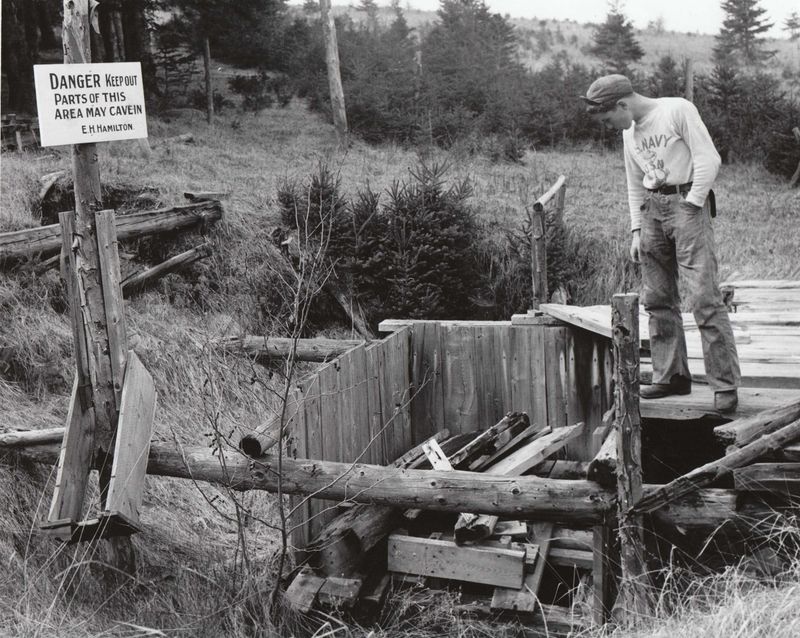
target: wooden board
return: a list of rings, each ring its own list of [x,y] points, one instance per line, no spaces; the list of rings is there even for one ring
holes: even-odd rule
[[[642,418],[655,418],[673,420],[691,420],[706,417],[713,417],[729,419],[730,415],[723,417],[714,409],[713,391],[708,385],[694,384],[691,395],[673,396],[656,399],[640,399],[640,410]],[[736,418],[751,416],[768,409],[800,399],[800,389],[764,388],[751,388],[743,387],[738,390],[739,402],[735,415]]]
[[[523,586],[518,589],[496,587],[493,593],[491,605],[491,609],[500,609],[524,612],[534,612],[541,606],[538,597],[538,592],[543,576],[550,550],[553,527],[552,523],[537,523],[532,525],[532,536],[538,550],[535,565],[524,576]]]
[[[490,423],[481,424],[478,406],[475,342],[474,328],[470,326],[449,326],[444,328],[445,357],[444,362],[444,398],[445,426],[453,433],[467,432],[491,425]]]
[[[304,567],[295,577],[285,593],[285,599],[290,605],[295,610],[302,613],[308,613],[313,607],[316,601],[317,595],[324,583],[325,579],[314,574],[313,570],[308,567]]]
[[[365,354],[367,369],[367,389],[369,408],[369,428],[370,438],[373,442],[371,446],[372,452],[372,463],[383,466],[389,462],[384,433],[383,402],[382,390],[383,370],[383,351],[380,343],[375,343],[365,348]]]
[[[511,476],[518,476],[542,462],[549,456],[565,446],[567,442],[581,435],[585,426],[582,422],[557,429],[525,445],[486,470],[487,473]]]
[[[139,522],[139,510],[142,503],[145,479],[156,406],[157,394],[152,377],[133,350],[128,352],[115,443],[113,463],[105,506],[105,510],[119,513],[135,524]]]
[[[411,358],[411,384],[412,398],[410,414],[414,442],[427,439],[435,432],[444,428],[444,410],[442,380],[442,366],[443,348],[438,321],[413,323]]]
[[[43,527],[60,526],[75,523],[82,518],[82,510],[94,447],[94,415],[93,408],[82,412],[78,395],[78,380],[76,376],[71,395],[66,429],[60,451],[55,487],[47,522]]]
[[[458,546],[453,541],[429,539],[394,534],[389,537],[388,554],[388,570],[395,572],[506,587],[519,589],[522,585],[526,551],[524,550],[470,546]]]
[[[765,491],[795,495],[800,494],[800,463],[757,463],[752,465],[739,468],[733,471],[734,481],[734,486],[737,491]]]
[[[364,451],[363,456],[357,457],[363,462],[376,464],[378,456],[379,444],[372,440],[370,418],[370,399],[368,385],[368,374],[366,348],[361,344],[349,352],[351,359],[351,386],[350,391],[353,426],[354,430],[353,435],[356,441],[355,449]]]

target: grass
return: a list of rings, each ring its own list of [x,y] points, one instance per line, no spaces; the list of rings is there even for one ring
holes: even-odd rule
[[[588,275],[576,283],[580,303],[605,303],[634,273],[626,263],[628,237],[622,152],[578,147],[567,151],[527,152],[524,165],[495,164],[464,152],[417,151],[393,146],[369,147],[355,140],[346,152],[338,152],[332,128],[298,104],[253,115],[230,111],[208,126],[202,113],[186,109],[166,120],[150,119],[152,155],[147,160],[133,141],[100,145],[103,183],[127,185],[135,191],[154,187],[165,205],[180,203],[186,190],[226,191],[224,222],[208,234],[215,250],[213,259],[192,268],[188,277],[173,274],[154,290],[126,302],[129,340],[154,377],[159,393],[155,440],[210,446],[218,433],[226,437],[237,427],[255,427],[278,410],[279,369],[255,368],[239,358],[217,354],[206,345],[216,336],[241,333],[284,334],[283,317],[272,311],[277,283],[268,263],[269,231],[279,222],[275,198],[278,185],[288,179],[303,181],[322,161],[337,170],[347,195],[368,184],[378,192],[406,176],[422,156],[450,161],[452,179],[468,176],[476,186],[472,204],[485,224],[498,233],[521,224],[525,210],[562,172],[569,179],[564,218]],[[146,532],[133,538],[139,569],[134,577],[123,577],[108,566],[100,544],[63,548],[35,533],[35,522],[44,518],[54,478],[49,470],[8,455],[0,466],[0,558],[6,567],[0,578],[0,634],[12,636],[148,635],[145,628],[155,628],[169,636],[272,635],[264,603],[276,575],[270,558],[279,543],[275,531],[261,521],[275,521],[277,498],[265,493],[234,494],[217,487],[164,478],[147,480],[142,518]],[[4,429],[63,425],[72,375],[71,336],[55,272],[36,277],[24,269],[0,277],[0,347],[13,350],[14,370],[0,368],[0,413]],[[722,278],[798,278],[796,216],[800,195],[755,165],[724,166],[717,188],[720,213],[716,223]],[[70,157],[62,148],[36,154],[4,154],[0,188],[0,232],[38,225],[38,176],[57,170],[70,170]],[[414,625],[404,625],[405,611],[379,629],[342,628],[331,621],[327,635],[490,635],[498,630],[455,617],[445,601]],[[763,588],[744,583],[718,609],[741,629],[744,616],[770,627],[762,612],[765,597],[772,596],[775,609],[790,612],[797,587]],[[711,615],[707,607],[685,608],[665,625],[679,637]],[[159,141],[191,130],[194,145]],[[169,252],[203,239],[194,235],[168,248]],[[797,621],[787,617],[783,624],[794,628]]]

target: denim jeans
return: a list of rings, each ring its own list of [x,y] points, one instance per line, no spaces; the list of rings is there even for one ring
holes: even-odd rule
[[[679,275],[684,280],[689,297],[688,301],[700,331],[707,381],[715,392],[735,389],[740,383],[740,368],[732,328],[719,288],[715,244],[707,202],[701,210],[686,202],[680,194],[665,195],[651,192],[643,207],[640,240],[640,254],[643,278],[643,303],[648,314],[653,371],[653,383],[669,383],[675,375],[690,379],[678,288]]]

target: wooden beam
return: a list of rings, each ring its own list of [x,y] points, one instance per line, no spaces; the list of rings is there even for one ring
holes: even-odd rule
[[[512,610],[522,612],[535,612],[541,604],[538,598],[538,591],[543,577],[551,547],[551,539],[554,526],[550,523],[534,523],[532,527],[532,538],[537,548],[537,554],[533,569],[525,574],[522,588],[516,589],[501,587],[496,587],[493,593],[491,604],[492,609]]]
[[[796,496],[800,493],[800,463],[757,463],[733,470],[734,488],[739,491],[774,492]]]
[[[339,57],[336,32],[336,27],[331,7],[331,0],[319,0],[325,48],[325,53],[332,114],[338,142],[342,146],[346,146],[348,135],[348,125],[347,121],[344,96],[341,79]]]
[[[751,443],[733,451],[721,458],[710,462],[674,480],[641,499],[633,506],[632,510],[641,513],[651,512],[693,492],[729,474],[735,469],[746,465],[770,452],[776,452],[785,445],[800,439],[800,419],[799,419],[770,434],[766,434]]]
[[[547,266],[546,241],[546,221],[543,207],[535,207],[530,214],[531,218],[531,259],[532,281],[532,308],[538,310],[541,304],[548,302]]]
[[[459,546],[454,541],[422,538],[398,534],[393,534],[389,537],[388,554],[388,570],[395,572],[441,578],[518,589],[522,586],[526,552],[522,550],[477,546]]]
[[[652,418],[683,421],[710,418],[721,420],[727,418],[714,409],[713,390],[707,385],[693,384],[691,395],[680,395],[654,399],[640,399],[640,409],[642,418]],[[739,387],[738,392],[739,401],[736,413],[737,420],[755,416],[760,413],[791,402],[800,402],[800,392],[796,389]],[[722,433],[729,429],[719,425]]]
[[[613,296],[612,307],[613,348],[617,382],[615,402],[616,416],[615,424],[618,462],[617,487],[622,574],[620,588],[620,600],[627,622],[645,614],[649,611],[647,569],[644,556],[643,522],[641,515],[634,514],[631,508],[642,498],[641,437],[641,421],[639,411],[639,299],[637,294],[617,294]]]
[[[790,403],[769,409],[747,418],[738,419],[726,424],[715,427],[714,432],[717,439],[725,446],[743,447],[763,435],[771,433],[800,418],[800,399]]]
[[[617,467],[618,435],[616,429],[612,428],[608,433],[599,451],[588,465],[587,478],[600,484],[607,487],[612,487],[616,485],[617,477]]]
[[[529,476],[505,478],[470,472],[455,471],[447,473],[448,483],[439,481],[442,474],[428,470],[394,471],[385,468],[301,459],[284,459],[283,493],[313,495],[317,498],[362,503],[370,506],[397,503],[397,507],[423,506],[432,511],[460,512],[469,509],[497,508],[504,515],[529,518],[542,517],[571,524],[591,526],[600,522],[604,513],[610,511],[615,498],[614,492],[589,481],[544,479]],[[148,474],[203,481],[227,486],[240,491],[253,489],[277,492],[279,482],[273,468],[278,466],[276,455],[266,455],[255,461],[235,452],[224,452],[222,460],[205,446],[176,447],[172,444],[152,442],[147,469]],[[775,515],[782,508],[757,501],[741,501],[734,490],[705,488],[681,498],[667,508],[653,511],[654,520],[666,526],[709,531],[740,521],[747,526]],[[13,449],[41,463],[52,464],[58,461],[60,448],[52,443]],[[381,485],[388,479],[408,485],[397,499],[395,491]],[[436,491],[440,486],[446,491],[453,488],[466,496],[462,499],[444,498]],[[644,485],[645,496],[659,489],[659,485]],[[498,498],[496,505],[485,497],[489,494]],[[351,475],[357,479],[348,484]]]
[[[140,211],[118,216],[115,220],[118,241],[132,239],[157,234],[182,230],[215,222],[222,218],[222,207],[218,201],[203,201],[195,203],[149,211]],[[35,255],[48,257],[58,252],[61,245],[61,229],[59,224],[54,224],[0,234],[0,266]]]
[[[210,256],[213,251],[207,242],[194,248],[174,256],[155,266],[129,276],[122,281],[122,294],[127,298],[143,290],[157,280],[183,267]]]
[[[293,354],[295,361],[320,362],[327,362],[340,356],[356,347],[371,343],[363,340],[330,339],[326,338],[297,339],[269,336],[255,336],[249,335],[219,340],[213,343],[228,352],[242,353],[258,361],[267,361],[277,359],[286,359]]]

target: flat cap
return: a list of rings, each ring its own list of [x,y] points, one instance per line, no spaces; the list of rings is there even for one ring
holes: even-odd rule
[[[630,81],[626,76],[618,74],[609,74],[601,77],[595,80],[590,86],[584,96],[580,96],[582,100],[591,106],[603,106],[627,96],[634,92]]]

